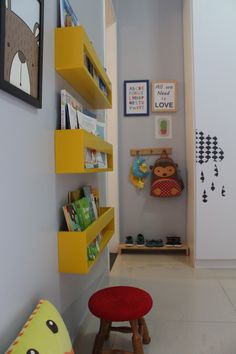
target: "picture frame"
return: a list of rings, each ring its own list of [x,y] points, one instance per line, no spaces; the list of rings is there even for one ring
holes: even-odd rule
[[[176,112],[177,110],[177,81],[175,80],[162,80],[160,81],[152,81],[152,112]]]
[[[124,82],[124,116],[149,116],[149,80],[127,80],[125,81]]]
[[[44,0],[32,0],[29,8],[27,1],[9,0],[1,0],[0,3],[0,88],[5,91],[14,96],[38,108],[42,108],[42,81],[43,59],[43,44],[44,10]]]
[[[155,116],[155,138],[158,139],[171,139],[172,137],[172,117],[169,115],[165,115],[161,116]]]

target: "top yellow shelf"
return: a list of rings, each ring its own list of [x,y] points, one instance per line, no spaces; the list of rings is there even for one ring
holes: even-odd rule
[[[112,86],[110,81],[82,25],[77,27],[56,28],[55,33],[55,67],[57,72],[95,109],[106,109],[112,107]]]

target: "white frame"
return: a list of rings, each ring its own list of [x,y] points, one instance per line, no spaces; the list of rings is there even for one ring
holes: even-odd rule
[[[158,80],[156,81],[152,81],[152,112],[176,112],[177,110],[177,81],[175,80]]]
[[[162,116],[155,116],[155,138],[158,139],[171,139],[172,137],[172,116],[166,115]],[[162,120],[166,120],[167,122],[167,133],[165,134],[161,134],[160,129],[160,123]]]

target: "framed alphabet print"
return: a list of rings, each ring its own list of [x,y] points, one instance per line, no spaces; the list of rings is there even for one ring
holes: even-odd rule
[[[174,81],[153,81],[152,84],[152,112],[176,112],[177,110],[177,83],[174,79]]]
[[[124,81],[124,115],[127,116],[148,116],[149,114],[149,80],[134,80],[132,81]]]
[[[43,22],[44,0],[0,0],[0,88],[32,105],[42,108],[42,94],[43,40]]]

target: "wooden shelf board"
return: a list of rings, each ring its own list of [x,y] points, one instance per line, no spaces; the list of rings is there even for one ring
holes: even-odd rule
[[[72,173],[89,173],[106,172],[113,171],[113,149],[112,144],[105,141],[99,137],[92,134],[84,130],[80,129],[71,130],[55,130],[55,169],[57,174]],[[108,168],[84,168],[85,163],[84,158],[85,148],[93,149],[107,154],[107,160]]]
[[[163,152],[164,151],[168,154],[172,154],[172,149],[171,147],[167,147],[165,148],[148,148],[132,149],[130,150],[130,154],[131,156],[135,156],[139,155],[140,156],[157,155],[161,155]]]
[[[123,250],[124,251],[134,252],[141,251],[149,252],[164,251],[176,251],[176,252],[180,251],[184,251],[187,256],[189,256],[190,250],[189,251],[189,246],[185,243],[182,244],[181,247],[167,246],[159,247],[155,247],[139,246],[135,244],[134,246],[128,246],[124,243],[121,243],[119,246],[119,254],[121,254]]]
[[[61,76],[77,91],[88,101],[93,108],[98,109],[106,109],[112,107],[112,85],[100,60],[95,51],[91,42],[82,26],[77,26],[75,27],[57,28],[55,31],[55,67],[57,72]],[[108,95],[106,96],[100,88],[98,83],[90,73],[85,63],[85,55],[88,57],[98,75],[106,87]]]

